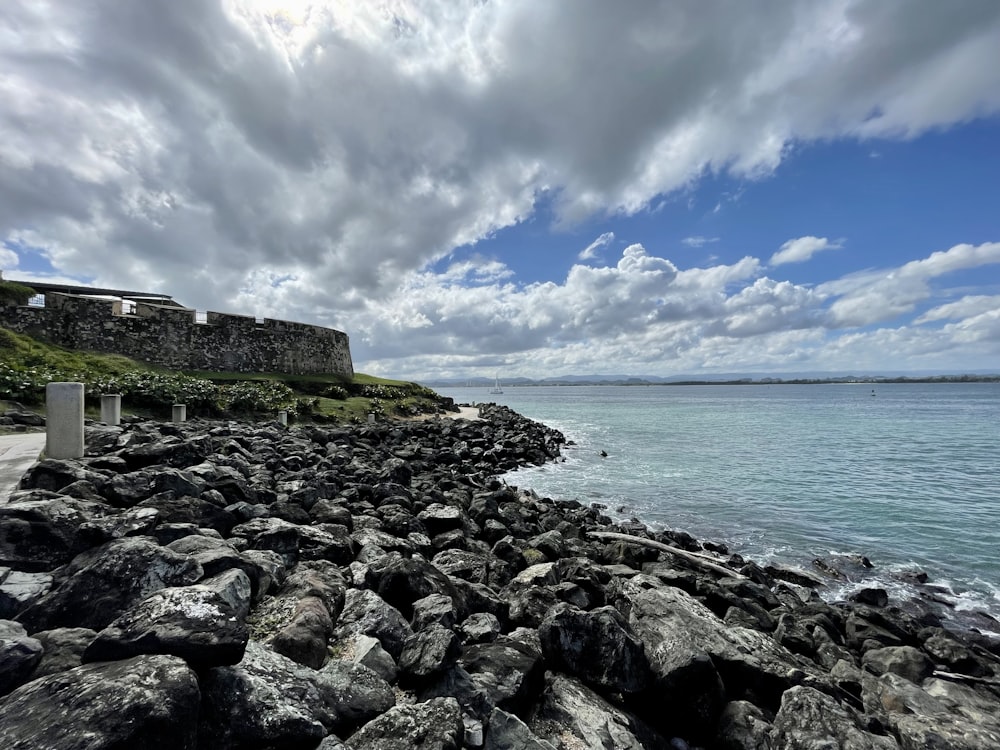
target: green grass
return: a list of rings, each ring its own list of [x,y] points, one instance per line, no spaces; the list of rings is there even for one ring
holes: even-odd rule
[[[294,375],[282,373],[249,373],[194,371],[176,372],[135,361],[121,355],[76,351],[52,345],[0,328],[0,397],[43,407],[45,382],[62,380],[88,383],[88,416],[97,416],[96,398],[101,391],[100,383],[135,381],[134,375],[143,374],[140,380],[153,382],[142,394],[143,403],[137,403],[135,398],[123,398],[123,413],[148,416],[168,408],[178,393],[198,394],[196,398],[204,400],[206,393],[241,391],[239,383],[259,384],[248,389],[255,393],[275,392],[267,383],[281,383],[293,392],[287,406],[267,399],[257,403],[268,403],[267,409],[290,408],[305,420],[313,416],[327,422],[363,422],[369,413],[397,417],[438,412],[442,399],[431,390],[417,384],[356,373],[353,379],[338,375]],[[222,412],[221,403],[204,402],[200,407],[208,415]],[[193,409],[189,400],[189,415]]]

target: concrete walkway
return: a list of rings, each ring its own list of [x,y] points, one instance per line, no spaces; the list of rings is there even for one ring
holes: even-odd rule
[[[46,435],[43,431],[32,433],[17,433],[5,435],[0,435],[0,505],[8,501],[10,493],[14,490],[26,470],[38,459],[40,454],[45,449]]]

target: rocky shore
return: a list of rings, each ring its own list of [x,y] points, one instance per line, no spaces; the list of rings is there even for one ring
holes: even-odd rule
[[[1000,748],[1000,645],[975,633],[951,633],[930,613],[915,615],[889,606],[881,591],[866,591],[854,602],[827,603],[790,571],[768,570],[680,532],[653,532],[638,523],[613,524],[599,508],[522,493],[497,479],[512,468],[557,459],[564,436],[500,406],[487,406],[480,421],[441,419],[344,428],[234,423],[90,425],[83,460],[43,460],[31,468],[0,513],[0,746],[6,750],[226,750],[579,749],[606,748],[833,749]]]

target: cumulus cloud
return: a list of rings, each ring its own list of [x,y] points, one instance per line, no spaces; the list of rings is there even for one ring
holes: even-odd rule
[[[790,240],[782,244],[779,250],[771,256],[770,265],[775,266],[787,263],[797,263],[807,261],[815,254],[821,251],[841,248],[843,243],[841,240],[831,241],[826,238],[811,236],[805,236]]]
[[[20,262],[19,255],[14,251],[8,248],[0,246],[0,270],[9,270],[17,268]]]
[[[719,335],[789,335],[810,318],[821,294],[773,285],[746,295],[767,299],[767,315],[751,320],[732,297],[760,277],[760,262],[679,271],[671,262],[629,248],[614,267],[572,269],[564,281],[521,287],[504,267],[481,264],[431,273],[454,250],[534,217],[539,200],[551,204],[556,224],[569,226],[593,216],[631,215],[712,173],[757,180],[772,173],[796,144],[835,138],[904,138],[1000,111],[1000,66],[993,64],[1000,25],[1000,3],[913,4],[899,0],[774,3],[609,3],[592,0],[563,4],[438,0],[377,3],[166,0],[57,3],[5,0],[0,31],[0,243],[25,237],[60,276],[91,280],[97,285],[168,292],[196,308],[226,309],[339,326],[379,363],[445,347],[517,352],[541,345],[556,347],[567,364],[621,350],[664,359],[692,349],[703,319],[718,314]],[[865,284],[843,295],[831,317],[845,326],[911,307],[927,293],[916,275],[888,307],[864,311]],[[774,266],[806,251],[789,248],[775,253]],[[687,327],[664,329],[665,321],[683,320]],[[579,259],[597,259],[593,245]],[[722,352],[704,361],[729,362]]]

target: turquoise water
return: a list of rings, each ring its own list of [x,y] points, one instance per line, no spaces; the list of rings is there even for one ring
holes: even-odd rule
[[[614,518],[636,517],[654,527],[682,529],[701,539],[727,542],[731,550],[759,562],[777,561],[808,568],[814,558],[835,559],[841,555],[864,554],[875,564],[874,579],[859,579],[826,593],[837,597],[863,585],[881,584],[902,593],[901,571],[923,569],[959,611],[986,611],[1000,618],[1000,383],[965,384],[883,384],[608,387],[579,386],[507,388],[503,396],[490,396],[485,388],[437,389],[460,402],[497,401],[563,432],[578,445],[565,448],[565,462],[513,473],[506,480],[544,496],[605,503]]]

